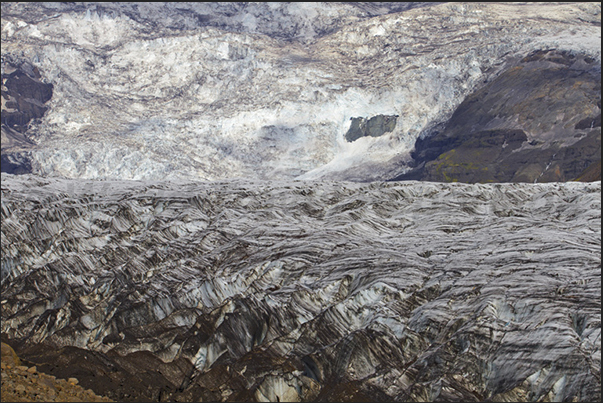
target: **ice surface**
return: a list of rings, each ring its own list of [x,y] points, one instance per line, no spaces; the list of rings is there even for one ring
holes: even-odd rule
[[[525,4],[441,4],[395,12],[399,6],[332,3],[248,3],[209,3],[202,5],[140,4],[89,5],[82,6],[2,5],[2,52],[36,62],[46,81],[54,83],[54,94],[43,120],[32,125],[31,133],[40,145],[32,152],[34,174],[82,178],[162,179],[167,177],[212,180],[232,178],[377,180],[396,176],[408,169],[409,153],[416,140],[447,120],[462,100],[480,84],[495,77],[507,62],[521,58],[535,49],[552,48],[587,54],[600,62],[600,3],[566,4],[541,6]],[[369,117],[377,115],[400,115],[395,130],[382,138],[348,143],[343,139],[351,117]],[[43,12],[48,15],[31,18]]]
[[[358,380],[363,388],[373,385],[393,400],[422,400],[423,393],[448,399],[472,390],[484,398],[517,400],[558,399],[596,400],[600,393],[600,373],[601,223],[601,183],[500,184],[372,183],[297,181],[100,181],[2,175],[2,332],[9,337],[125,354],[146,349],[168,363],[182,354],[203,374],[226,363],[235,370],[265,362],[250,360],[248,354],[273,354],[283,360],[311,359],[322,372],[317,388],[329,379]],[[243,375],[250,386],[265,377],[255,396],[260,400],[309,393],[306,377],[271,364],[269,374],[250,369]],[[415,390],[409,386],[419,378],[425,386]],[[441,384],[451,385],[449,390],[436,387]]]

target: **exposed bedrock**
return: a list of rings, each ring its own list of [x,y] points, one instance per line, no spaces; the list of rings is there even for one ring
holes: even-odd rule
[[[178,400],[241,401],[436,401],[600,401],[601,291],[601,183],[501,184],[441,184],[422,182],[355,183],[165,182],[75,181],[2,174],[2,335],[23,358],[41,370],[63,377],[77,376],[83,386],[120,401]],[[511,148],[517,135],[506,138]]]
[[[350,127],[344,136],[347,142],[352,142],[362,137],[370,136],[373,137],[379,137],[394,130],[398,116],[398,115],[377,115],[370,118],[356,117],[350,118],[351,122]]]
[[[576,180],[590,166],[600,164],[601,148],[601,75],[600,66],[592,58],[554,50],[534,51],[505,71],[498,77],[465,99],[442,129],[429,136],[417,140],[413,154],[416,169],[397,178],[452,182],[544,182]],[[600,173],[592,178],[600,180]]]
[[[24,174],[32,172],[31,161],[29,157],[27,152],[7,152],[1,154],[1,171],[12,174]]]
[[[53,85],[49,83],[44,83],[38,68],[26,61],[19,61],[3,55],[2,60],[2,84],[1,95],[2,99],[1,128],[2,133],[1,144],[1,171],[13,174],[32,173],[30,150],[35,144],[27,136],[30,121],[41,118],[48,109],[44,104],[51,100]]]
[[[42,117],[47,109],[44,104],[51,99],[53,86],[52,84],[40,81],[41,77],[39,70],[28,62],[22,62],[16,65],[10,62],[3,61],[2,84],[1,96],[2,94],[2,113],[1,122],[8,127],[21,133],[26,132],[28,123],[33,119]]]

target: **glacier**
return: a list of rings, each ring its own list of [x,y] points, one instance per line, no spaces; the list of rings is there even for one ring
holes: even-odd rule
[[[601,182],[554,182],[555,178],[576,178],[600,145],[601,3],[62,3],[10,2],[2,6],[1,334],[25,362],[60,378],[76,377],[81,385],[119,401],[601,401]],[[414,147],[450,126],[461,134],[468,129],[455,112],[474,113],[465,104],[480,101],[494,116],[472,116],[477,135],[470,140],[490,142],[487,152],[536,150],[506,163],[524,162],[525,178],[541,178],[552,183],[450,183],[395,181],[429,159],[415,160]],[[545,111],[538,111],[538,97],[512,86],[531,80],[527,73],[514,80],[513,71],[522,70],[555,78],[538,86]],[[575,154],[573,174],[562,174],[555,153]],[[497,129],[504,142],[479,133]],[[493,102],[498,96],[513,98],[507,106]]]
[[[385,180],[406,172],[415,141],[444,124],[466,96],[536,49],[555,49],[587,56],[601,65],[600,4],[590,3],[538,5],[516,4],[331,3],[278,3],[124,4],[2,3],[2,55],[36,65],[46,82],[55,85],[46,115],[30,124],[27,138],[37,146],[27,146],[33,174],[74,178],[173,179],[221,180],[234,178],[275,179]],[[351,143],[344,138],[353,117],[369,118],[379,115],[399,115],[395,129],[378,138],[365,137]]]
[[[269,181],[232,180],[208,182],[179,180],[143,181],[62,179],[2,173],[2,334],[17,343],[20,354],[51,374],[66,355],[73,358],[68,366],[83,384],[98,389],[99,379],[105,379],[105,393],[117,400],[171,400],[338,401],[355,399],[377,401],[533,401],[600,400],[601,322],[601,182],[532,184],[448,184],[421,182]]]

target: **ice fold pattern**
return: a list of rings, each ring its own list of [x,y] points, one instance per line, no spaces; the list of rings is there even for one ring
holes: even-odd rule
[[[241,369],[246,356],[267,353],[295,363],[302,369],[274,366],[270,376],[256,368],[240,375],[257,400],[308,399],[324,386],[359,381],[365,393],[376,390],[391,399],[408,401],[425,399],[600,400],[601,183],[501,184],[372,183],[219,181],[215,182],[77,181],[2,174],[2,332],[15,339],[27,338],[106,352],[112,349],[122,354],[146,349],[168,363],[180,356],[191,360],[199,374],[208,374],[221,363]]]

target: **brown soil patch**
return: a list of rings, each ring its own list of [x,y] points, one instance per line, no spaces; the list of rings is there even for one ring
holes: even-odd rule
[[[35,366],[31,367],[22,365],[20,360],[14,351],[9,345],[1,343],[1,401],[6,402],[112,402],[109,398],[96,395],[92,390],[79,387],[77,378],[57,379],[53,376],[38,372]]]

